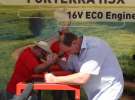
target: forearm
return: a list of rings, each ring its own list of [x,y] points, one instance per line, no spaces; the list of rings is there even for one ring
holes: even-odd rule
[[[36,67],[35,66],[34,72],[38,74],[39,73],[45,72],[49,70],[49,67],[53,64],[46,62],[45,62],[41,64]]]
[[[47,56],[47,60],[45,61],[43,61],[45,62],[39,65],[34,69],[35,73],[45,72],[48,71],[51,66],[57,63],[58,63],[59,56],[60,57],[64,54],[59,54],[61,55],[51,55]]]
[[[89,77],[88,75],[87,76],[84,73],[75,73],[76,74],[68,75],[68,76],[60,76],[55,78],[55,81],[56,83],[69,83],[69,84],[79,84],[79,85],[84,84],[88,80],[86,78]],[[85,76],[86,76],[86,77]],[[85,78],[84,78],[85,77]]]

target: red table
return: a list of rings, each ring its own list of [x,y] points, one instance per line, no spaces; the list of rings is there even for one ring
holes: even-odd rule
[[[42,82],[38,82],[40,83],[34,83],[33,86],[33,90],[70,90],[75,91],[75,100],[80,100],[80,86],[79,85],[75,85],[61,84],[53,84]],[[21,94],[22,90],[26,87],[27,83],[26,83],[21,82],[17,84],[16,87],[16,94],[17,96]]]

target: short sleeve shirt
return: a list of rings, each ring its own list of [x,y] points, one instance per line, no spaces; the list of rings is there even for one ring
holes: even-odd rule
[[[31,48],[26,48],[20,55],[20,56],[17,61],[15,67],[15,69],[11,78],[9,82],[7,87],[7,91],[13,94],[15,94],[16,88],[16,84],[19,82],[24,82],[30,80],[31,80],[32,76],[33,73],[34,75],[34,68],[41,63],[43,63],[39,60],[38,60],[34,53],[32,52]]]
[[[68,69],[71,70],[76,71],[74,72],[86,73],[91,75],[90,80],[83,86],[85,90],[89,100],[94,100],[91,98],[94,98],[98,93],[98,95],[104,93],[103,90],[107,89],[107,87],[109,87],[118,82],[123,86],[123,77],[121,69],[116,57],[109,45],[103,40],[96,37],[89,37],[83,36],[83,38],[81,48],[79,55],[73,55],[69,57]],[[97,100],[96,98],[95,100]]]

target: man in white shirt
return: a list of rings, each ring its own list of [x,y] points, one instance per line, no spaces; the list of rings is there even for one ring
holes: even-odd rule
[[[63,61],[60,61],[61,66],[62,64],[63,69],[68,70],[75,72],[74,74],[66,76],[54,76],[54,75],[50,73],[45,75],[46,82],[51,83],[72,83],[82,85],[87,95],[88,99],[89,100],[118,100],[120,97],[123,91],[123,83],[124,85],[123,79],[123,75],[120,66],[116,57],[112,50],[106,42],[98,38],[94,37],[88,37],[82,36],[84,37],[78,37],[74,34],[70,33],[71,34],[65,34],[62,40],[61,41],[61,47],[64,52],[67,51],[69,52],[71,56],[69,58],[67,63]]]

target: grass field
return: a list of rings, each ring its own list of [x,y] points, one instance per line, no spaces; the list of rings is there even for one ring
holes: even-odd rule
[[[41,35],[39,37],[35,37],[27,38],[27,37],[32,35],[28,28],[28,19],[19,18],[17,15],[17,10],[22,9],[28,9],[28,7],[12,7],[9,6],[5,7],[0,7],[0,90],[6,89],[5,88],[7,83],[13,71],[15,62],[12,58],[11,55],[13,51],[17,48],[21,47],[30,43],[33,43],[35,40],[46,39],[53,35],[51,34],[57,32],[59,28],[57,25],[56,21],[53,19],[45,19],[45,26],[43,30]],[[78,25],[83,26],[81,25],[86,25],[89,27],[71,27],[71,31],[76,33],[79,34],[90,35],[99,37],[104,39],[110,44],[114,51],[116,53],[124,73],[125,74],[126,74],[125,78],[128,79],[135,80],[135,61],[132,60],[132,55],[135,54],[135,27],[134,29],[135,23],[88,23],[82,23],[72,22],[71,25]]]

